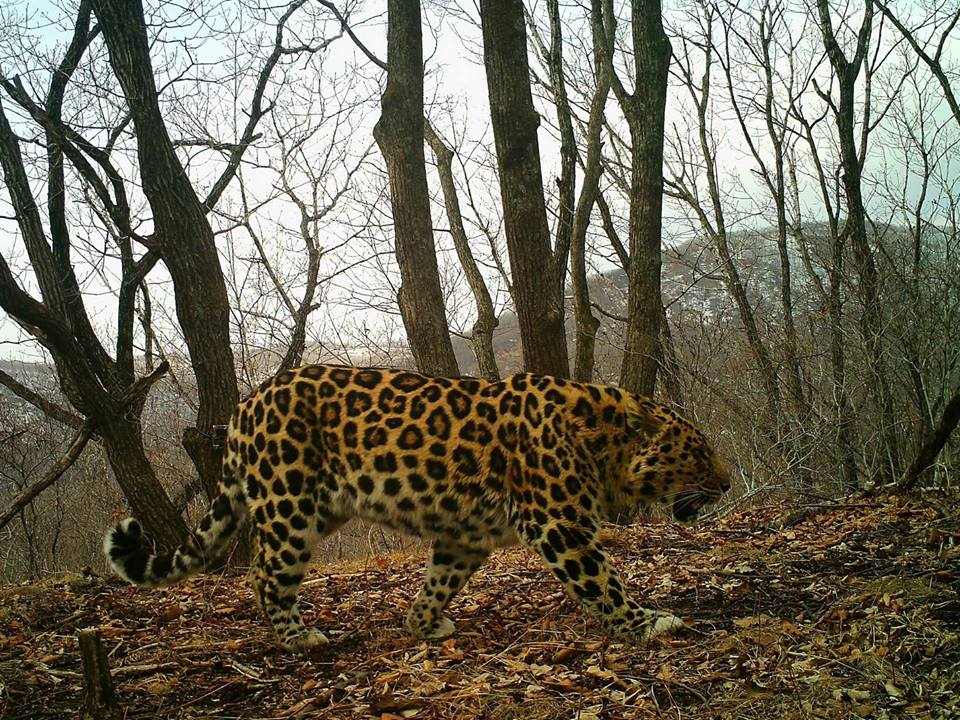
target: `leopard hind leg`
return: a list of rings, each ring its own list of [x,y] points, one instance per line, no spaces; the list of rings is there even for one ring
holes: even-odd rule
[[[324,508],[318,508],[314,517],[301,518],[304,522],[289,523],[269,520],[257,523],[257,548],[251,572],[251,580],[258,604],[269,621],[280,644],[284,649],[296,652],[304,652],[329,642],[320,630],[306,628],[302,620],[297,597],[314,548],[321,537],[334,531],[343,523],[343,519],[324,513]]]

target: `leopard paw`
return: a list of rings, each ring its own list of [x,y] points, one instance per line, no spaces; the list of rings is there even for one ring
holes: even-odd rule
[[[288,639],[284,639],[281,644],[284,649],[293,652],[302,653],[306,653],[317,647],[328,644],[329,640],[323,633],[317,630],[309,630],[303,632]]]
[[[441,616],[428,624],[416,624],[408,622],[408,627],[414,636],[418,638],[429,639],[444,639],[454,634],[456,627],[454,623],[446,616]]]
[[[669,634],[685,626],[685,624],[683,620],[669,613],[653,611],[650,611],[645,619],[642,631],[641,640],[646,641],[658,635]]]

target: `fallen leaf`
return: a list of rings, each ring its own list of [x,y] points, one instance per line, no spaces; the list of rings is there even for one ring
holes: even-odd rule
[[[178,604],[169,605],[163,609],[159,615],[159,620],[162,622],[170,622],[182,616],[183,612],[182,606]]]
[[[884,688],[889,695],[893,697],[899,698],[903,696],[903,691],[895,685],[892,680],[887,680],[884,685]]]

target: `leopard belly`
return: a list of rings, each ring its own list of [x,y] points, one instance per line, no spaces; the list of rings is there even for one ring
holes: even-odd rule
[[[519,541],[508,520],[508,515],[502,504],[483,498],[472,500],[460,498],[456,511],[444,506],[442,496],[439,500],[434,496],[425,494],[418,497],[407,497],[394,502],[390,499],[358,498],[345,508],[345,513],[386,527],[401,533],[429,540],[441,541],[448,544],[488,550],[514,545]]]

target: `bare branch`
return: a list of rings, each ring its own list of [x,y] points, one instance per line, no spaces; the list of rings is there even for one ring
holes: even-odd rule
[[[349,17],[341,13],[334,3],[327,0],[319,0],[319,3],[333,13],[341,25],[342,30],[347,33],[350,38],[361,52],[375,65],[385,72],[389,69],[387,63],[381,60],[360,41],[351,28],[349,22]]]
[[[85,423],[83,418],[58,404],[48,399],[26,386],[4,371],[0,369],[0,383],[16,395],[40,410],[47,416],[75,429],[81,429]]]
[[[93,425],[89,421],[80,428],[67,451],[42,478],[18,493],[10,504],[0,517],[0,529],[6,526],[21,510],[41,493],[61,478],[64,473],[70,468],[79,457],[93,434]]]

